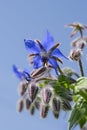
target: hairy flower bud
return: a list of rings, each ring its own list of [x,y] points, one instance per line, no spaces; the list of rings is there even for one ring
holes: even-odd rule
[[[24,104],[24,100],[23,99],[19,99],[17,103],[17,111],[20,112],[23,110]]]
[[[40,102],[39,101],[35,101],[34,104],[37,110],[38,109],[40,108]]]
[[[71,45],[77,48],[82,49],[84,48],[87,43],[87,37],[80,37],[78,38],[73,41],[72,41]]]
[[[60,110],[61,103],[59,98],[58,100],[55,96],[52,101],[52,108],[54,112],[59,112]]]
[[[18,90],[20,95],[22,95],[20,96],[24,95],[25,91],[26,92],[28,84],[29,83],[25,81],[21,81],[19,85],[19,90]]]
[[[68,95],[70,94],[66,95],[66,99],[69,101],[72,101],[73,100],[72,95]]]
[[[40,107],[40,115],[42,118],[46,118],[48,113],[49,107],[47,105],[41,104]]]
[[[58,119],[59,115],[59,112],[54,112],[53,110],[53,114],[56,119]]]
[[[45,66],[40,68],[39,68],[35,70],[31,73],[31,77],[36,78],[38,78],[42,76],[46,73],[47,68]]]
[[[27,98],[25,101],[25,105],[26,109],[29,109],[31,105],[31,101]]]
[[[30,110],[30,114],[33,115],[34,115],[35,111],[35,106],[33,105],[31,105]]]
[[[78,61],[81,57],[81,53],[82,55],[81,49],[77,49],[75,50],[71,50],[70,53],[69,57],[73,60]]]
[[[33,99],[34,100],[36,96],[38,91],[38,87],[34,84],[31,84],[28,89],[30,99],[33,103]]]
[[[44,89],[43,87],[42,94],[42,101],[46,104],[48,104],[52,95],[52,93],[49,87],[45,87]]]
[[[62,103],[62,108],[67,111],[70,110],[71,110],[71,106],[69,102],[70,101],[64,100]]]

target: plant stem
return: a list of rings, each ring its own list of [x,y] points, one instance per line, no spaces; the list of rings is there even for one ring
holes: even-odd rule
[[[80,70],[81,76],[84,76],[83,67],[82,66],[82,62],[80,58],[79,61],[78,60]]]
[[[60,74],[64,74],[63,73],[60,67],[59,66],[58,64],[58,72],[59,70]]]

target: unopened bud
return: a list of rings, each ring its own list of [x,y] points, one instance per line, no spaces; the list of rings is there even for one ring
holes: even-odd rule
[[[46,118],[48,113],[49,107],[47,105],[41,104],[40,107],[40,115],[42,118]]]
[[[75,50],[71,50],[70,53],[69,57],[73,60],[78,61],[81,57],[81,53],[82,55],[81,49],[77,49]]]
[[[34,84],[31,84],[28,89],[29,93],[30,100],[33,102],[33,100],[34,100],[36,96],[38,91],[38,87]]]
[[[58,100],[55,96],[52,101],[52,106],[53,110],[55,113],[60,111],[61,103],[59,98]]]
[[[19,99],[17,103],[17,108],[18,112],[21,112],[22,111],[24,106],[24,102],[23,99]]]
[[[71,110],[71,106],[69,102],[70,101],[64,100],[62,103],[62,108],[67,111],[70,110]]]
[[[29,109],[31,104],[31,101],[27,98],[25,101],[25,105],[26,109]]]
[[[40,68],[39,68],[35,70],[31,73],[31,77],[36,78],[38,78],[42,76],[46,73],[47,68],[45,66]]]
[[[34,104],[37,110],[38,109],[40,108],[40,102],[39,101],[35,101]]]
[[[53,110],[53,114],[56,119],[58,119],[59,115],[59,112],[54,112]]]
[[[80,37],[82,38],[78,38],[73,41],[72,41],[71,45],[72,43],[72,46],[77,47],[75,48],[83,49],[87,43],[87,37]]]
[[[35,106],[33,104],[30,108],[30,114],[33,115],[34,115],[35,111]]]
[[[19,86],[19,90],[18,90],[20,95],[22,96],[22,94],[23,96],[26,91],[28,84],[26,81],[21,81],[23,82],[20,82]]]
[[[72,101],[73,100],[72,95],[68,95],[70,94],[66,95],[66,99],[69,101]]]
[[[47,87],[43,88],[42,93],[42,101],[46,104],[48,104],[52,95],[52,93],[50,89],[51,88],[45,88]]]

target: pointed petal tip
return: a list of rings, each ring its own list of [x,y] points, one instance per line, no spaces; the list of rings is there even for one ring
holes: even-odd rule
[[[24,42],[26,42],[26,39],[24,39]]]
[[[13,63],[12,68],[15,73],[17,70],[17,68],[15,64],[14,65]]]
[[[18,78],[21,79],[22,79],[22,74],[23,76],[22,72],[23,74],[22,70],[20,70],[15,66],[17,65],[13,65],[13,67],[12,65],[13,71]]]

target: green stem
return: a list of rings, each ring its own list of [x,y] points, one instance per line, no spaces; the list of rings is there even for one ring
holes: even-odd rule
[[[83,72],[82,62],[80,58],[79,61],[78,60],[80,70],[81,76],[84,76],[84,70]]]

